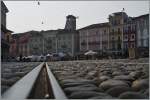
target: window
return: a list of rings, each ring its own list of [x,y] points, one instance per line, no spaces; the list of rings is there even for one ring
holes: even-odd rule
[[[131,31],[131,27],[129,25],[128,27],[128,31],[130,32]]]
[[[52,40],[50,39],[49,38],[47,42],[50,44],[52,43]]]
[[[118,28],[118,33],[122,33],[120,31],[120,28]]]
[[[96,35],[98,35],[98,31],[96,31]]]
[[[131,45],[131,48],[135,48],[135,46],[133,42]]]
[[[147,43],[146,43],[148,47],[149,45],[149,39],[147,39]]]
[[[135,39],[135,35],[133,33],[131,36],[131,40],[134,40]]]
[[[135,25],[132,26],[133,31],[137,30],[135,29]]]
[[[81,45],[85,45],[86,43],[86,41],[84,39],[81,43]]]
[[[116,19],[114,24],[116,25],[117,24],[117,20]]]
[[[120,24],[121,20],[118,20],[118,24]]]
[[[147,45],[147,40],[144,40],[143,42],[143,46],[146,47]]]
[[[24,48],[27,49],[27,44],[26,45],[25,43]]]
[[[128,46],[128,43],[125,43],[125,47],[127,50]]]
[[[112,29],[112,33],[114,33],[114,29]]]
[[[118,43],[118,50],[122,49],[121,48],[121,43]]]
[[[9,37],[9,35],[7,35],[7,42],[10,42]]]
[[[104,35],[106,32],[106,30],[104,30]]]
[[[145,28],[147,25],[147,20],[145,20]]]
[[[50,49],[52,49],[52,47],[53,46],[49,45],[45,48]]]
[[[114,40],[114,37],[112,37],[112,40]]]
[[[112,44],[112,48],[114,51],[115,47],[115,44],[113,42]]]
[[[139,40],[138,42],[138,46],[141,46],[141,41]]]
[[[141,39],[141,46],[145,45],[144,44],[144,40]]]
[[[128,40],[128,35],[125,35],[125,40]]]

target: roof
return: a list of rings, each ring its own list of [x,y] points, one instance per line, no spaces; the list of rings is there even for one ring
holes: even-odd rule
[[[111,14],[110,13],[109,17],[116,16],[128,15],[124,12],[116,12]]]
[[[133,20],[142,18],[149,17],[149,14],[143,14],[145,15],[136,16],[138,17],[133,17]]]
[[[80,29],[77,30],[91,29],[94,28],[107,27],[109,26],[109,23],[107,21],[106,23],[102,23],[94,24],[84,27]]]
[[[2,24],[1,25],[1,30],[6,33],[9,32],[13,33],[13,31],[9,30]]]
[[[41,31],[41,33],[46,33],[53,32],[57,32],[59,30],[47,30],[45,31]]]
[[[116,12],[112,14],[118,15],[127,14],[124,12]]]
[[[20,37],[26,35],[30,35],[32,36],[37,35],[35,36],[39,35],[38,36],[40,35],[39,32],[40,31],[37,31],[31,30],[33,31],[28,31],[26,32],[13,34],[14,37]]]
[[[32,30],[30,31],[19,33],[15,33],[20,35],[22,34],[31,33],[38,33],[39,31]]]
[[[67,18],[76,18],[76,17],[72,15],[68,15]]]
[[[6,13],[10,11],[8,9],[2,0],[1,2],[1,8],[5,9]]]
[[[58,32],[61,33],[65,33],[76,32],[76,30],[72,30],[62,29],[58,29]]]

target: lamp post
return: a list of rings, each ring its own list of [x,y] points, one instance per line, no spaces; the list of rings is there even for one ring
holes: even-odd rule
[[[57,35],[55,39],[56,46],[55,50],[56,48],[56,54],[58,51],[57,52],[58,47],[57,49],[58,45],[57,47],[58,42],[57,44],[58,40],[57,42]]]
[[[89,34],[87,29],[87,50],[89,50]]]
[[[124,39],[123,37],[124,31],[123,32],[124,27],[123,29],[124,22],[124,18],[123,13],[125,9],[123,7],[122,12],[122,55],[123,53],[123,49],[124,49],[123,45]]]
[[[43,38],[43,56],[44,54],[44,36]]]

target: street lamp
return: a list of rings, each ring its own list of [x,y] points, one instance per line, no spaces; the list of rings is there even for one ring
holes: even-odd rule
[[[123,55],[124,47],[123,48],[124,42],[123,44],[124,41],[123,35],[124,33],[124,18],[123,13],[125,9],[123,7],[122,12],[122,53]]]

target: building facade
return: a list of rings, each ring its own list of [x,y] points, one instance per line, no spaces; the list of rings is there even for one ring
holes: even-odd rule
[[[66,24],[64,29],[59,29],[56,37],[58,38],[56,38],[57,42],[57,53],[62,52],[67,54],[71,56],[75,56],[77,54],[78,50],[78,31],[76,31],[76,17],[72,15],[68,15],[66,18]]]
[[[134,18],[134,21],[136,25],[136,34],[137,32],[136,40],[136,44],[137,48],[138,56],[148,56],[149,54],[149,14],[145,14],[147,15],[142,15]]]
[[[19,56],[18,53],[19,51],[18,46],[19,40],[18,35],[14,34],[12,35],[12,39],[10,43],[10,47],[9,52],[11,57],[15,57]]]
[[[76,31],[64,30],[59,30],[59,32],[57,34],[57,53],[62,52],[67,54],[71,56],[74,56],[76,54],[77,48],[77,39],[76,41],[77,37],[76,39],[77,35],[77,32]]]
[[[109,48],[108,44],[109,42],[109,38],[108,40],[109,36],[108,37],[109,33],[109,24],[107,23],[102,23],[100,24],[95,24],[79,29],[79,38],[80,36],[79,40],[80,38],[79,42],[80,40],[79,46],[80,44],[80,50],[81,52],[85,52],[89,50],[93,50],[99,52],[104,52],[108,50]]]
[[[41,43],[42,43],[42,50],[43,48],[42,52],[44,52],[41,54],[46,54],[53,53],[57,52],[57,46],[56,48],[57,44],[56,46],[57,41],[56,40],[56,34],[59,32],[56,30],[49,30],[47,31],[42,31],[41,33],[43,36]]]
[[[137,17],[132,17],[128,16],[125,12],[116,12],[109,15],[109,22],[105,23],[97,24],[93,24],[79,29],[79,34],[80,44],[79,42],[80,52],[83,53],[84,53],[89,50],[93,50],[98,52],[101,51],[102,53],[107,52],[109,55],[114,56],[112,55],[126,56],[128,57],[131,50],[132,48],[132,53],[138,54],[142,53],[139,51],[143,50],[147,52],[148,54],[149,42],[149,14]]]
[[[76,17],[75,17],[72,15],[68,15],[66,21],[65,29],[52,30],[42,31],[31,31],[23,33],[17,34],[13,34],[13,39],[11,42],[11,47],[10,52],[12,56],[21,56],[19,55],[25,56],[38,55],[38,56],[42,55],[46,55],[52,53],[58,53],[62,52],[71,55],[69,56],[74,56],[78,50],[78,31],[76,31]]]
[[[64,29],[53,30],[41,31],[40,32],[36,31],[32,31],[20,34],[19,34],[13,38],[12,47],[16,53],[12,55],[14,55],[18,56],[19,55],[27,56],[32,55],[44,55],[52,53],[60,53],[60,52],[68,54],[71,56],[75,56],[79,54],[83,54],[88,51],[91,50],[98,52],[98,54],[107,54],[110,56],[115,56],[113,55],[120,57],[124,56],[129,57],[131,53],[130,51],[135,54],[142,55],[143,55],[141,51],[145,51],[147,56],[149,52],[149,14],[144,15],[137,17],[132,17],[128,16],[125,12],[116,12],[111,14],[108,17],[108,22],[90,25],[77,30],[76,29],[76,17],[72,15],[68,15],[66,18],[66,24]]]
[[[110,15],[109,16],[110,33],[109,34],[109,49],[111,53],[115,54],[122,53],[123,47],[123,26],[125,22],[125,20],[123,19],[127,18],[127,17],[126,13],[122,12],[117,12],[115,13],[114,13]]]
[[[6,27],[6,17],[7,17],[6,13],[8,13],[8,9],[5,5],[3,1],[1,1],[1,57],[2,61],[7,61],[8,60],[10,55],[9,54],[10,43],[11,39],[11,35],[12,31],[8,30]]]
[[[123,50],[124,52],[123,53],[128,56],[129,56],[129,49],[131,49],[131,48],[136,50],[136,25],[132,20],[131,22],[124,24],[123,33]],[[136,54],[136,51],[135,52]]]
[[[30,49],[29,45],[30,35],[29,33],[26,33],[24,34],[23,35],[19,37],[19,43],[18,47],[19,51],[18,49],[19,57],[20,55],[23,56],[28,56],[30,53],[29,47]]]

